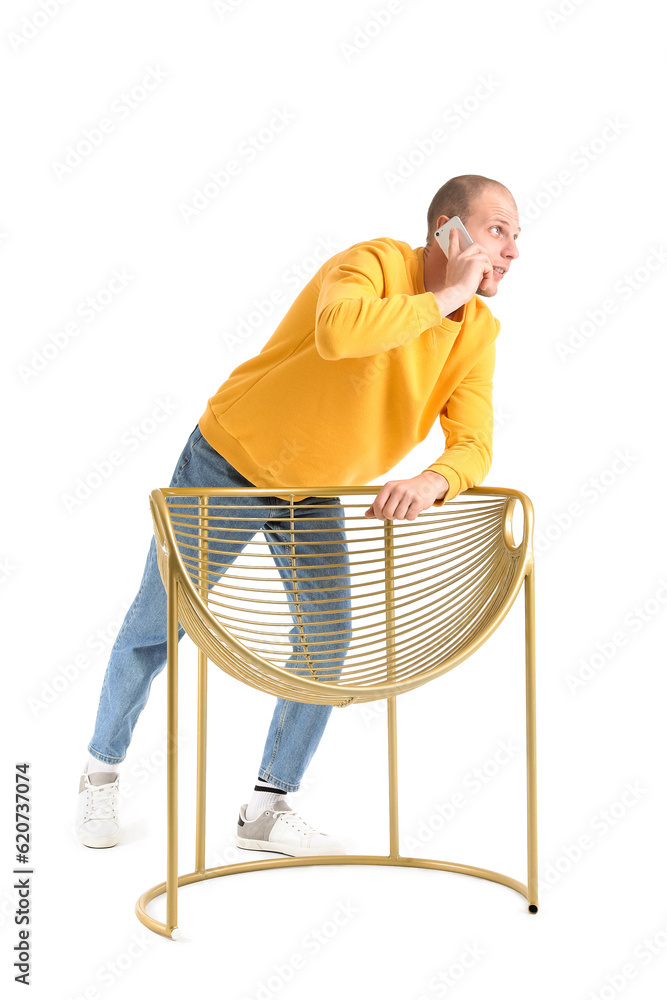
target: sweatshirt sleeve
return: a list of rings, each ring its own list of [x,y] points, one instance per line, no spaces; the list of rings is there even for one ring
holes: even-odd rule
[[[489,472],[492,460],[493,420],[492,392],[496,353],[496,344],[494,339],[483,352],[473,367],[455,389],[440,414],[440,422],[446,437],[446,451],[427,468],[443,475],[450,484],[446,497],[434,501],[433,506],[440,506],[472,486],[480,485]]]
[[[431,292],[413,294],[401,293],[380,297],[385,285],[385,276],[379,252],[369,245],[360,245],[349,250],[342,259],[324,275],[319,292],[316,311],[315,342],[319,354],[326,360],[361,357],[382,353],[412,341],[431,328],[442,325],[445,330],[452,333],[458,333],[462,324],[443,319],[435,295]]]

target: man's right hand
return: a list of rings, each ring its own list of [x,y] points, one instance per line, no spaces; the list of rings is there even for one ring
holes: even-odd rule
[[[452,226],[449,233],[448,256],[443,288],[434,293],[443,317],[447,317],[465,303],[469,301],[480,287],[484,290],[491,287],[493,280],[493,266],[486,250],[479,244],[474,242],[464,250],[460,249],[459,230]]]

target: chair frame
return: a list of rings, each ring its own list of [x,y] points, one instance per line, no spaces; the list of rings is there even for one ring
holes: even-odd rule
[[[266,496],[262,488],[167,488],[152,490],[150,502],[160,570],[167,594],[167,880],[145,891],[136,902],[135,914],[149,930],[173,940],[180,937],[177,920],[177,891],[180,886],[232,874],[270,868],[332,864],[367,864],[436,869],[479,877],[512,888],[527,899],[529,913],[538,913],[535,651],[535,597],[533,537],[534,512],[531,501],[523,492],[503,488],[471,487],[460,495],[504,495],[503,537],[506,547],[518,556],[520,566],[501,608],[473,643],[446,660],[431,676],[439,676],[468,657],[487,640],[503,619],[524,585],[525,602],[525,666],[527,883],[489,869],[446,861],[400,856],[399,847],[396,696],[417,684],[384,685],[395,692],[387,697],[389,817],[390,846],[388,855],[328,855],[261,859],[209,868],[205,868],[206,806],[207,703],[208,657],[198,645],[198,689],[195,866],[193,872],[178,876],[178,661],[179,587],[188,592],[189,600],[202,601],[181,561],[166,501],[166,497],[189,496],[199,498],[199,551],[205,551],[207,499],[213,496]],[[295,497],[336,497],[377,494],[381,486],[347,487],[286,487],[283,491],[293,505]],[[393,521],[389,519],[384,524],[388,621],[393,601]],[[285,673],[239,644],[238,648],[251,664],[255,660],[266,674],[284,679]],[[148,915],[146,907],[153,899],[166,892],[166,922]],[[520,542],[513,541],[512,517],[517,501],[523,508],[523,532]],[[307,689],[310,683],[320,689],[322,683],[300,676],[299,683]],[[221,628],[210,613],[211,627]],[[382,693],[374,695],[373,700],[383,700]],[[226,643],[236,642],[226,633]]]

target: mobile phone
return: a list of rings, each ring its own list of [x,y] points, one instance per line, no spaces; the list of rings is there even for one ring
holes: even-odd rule
[[[459,239],[460,245],[460,249],[462,250],[469,246],[474,242],[461,220],[457,215],[450,219],[438,230],[434,234],[445,255],[448,256],[449,242],[449,234],[452,227],[456,228],[460,231],[461,235]]]

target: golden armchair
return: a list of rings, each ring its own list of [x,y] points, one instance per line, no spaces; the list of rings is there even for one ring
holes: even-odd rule
[[[167,880],[141,894],[135,913],[146,927],[167,937],[177,937],[177,888],[182,885],[249,870],[310,864],[378,864],[439,869],[477,876],[509,886],[527,898],[529,912],[538,912],[537,875],[533,507],[525,493],[501,488],[474,487],[443,505],[425,510],[413,522],[364,518],[380,486],[284,489],[290,501],[269,497],[273,534],[255,532],[248,498],[267,495],[259,488],[165,488],[152,491],[150,498],[159,569],[168,595],[168,645]],[[208,869],[205,865],[207,660],[250,686],[292,701],[339,706],[387,698],[390,854],[266,858]],[[527,883],[485,868],[399,855],[396,719],[396,697],[453,669],[486,641],[505,616],[525,583],[527,842]],[[179,877],[177,867],[178,622],[199,648],[195,871]],[[149,915],[145,909],[151,900],[166,891],[166,923]],[[523,512],[522,538],[516,542],[512,522],[517,502]]]

